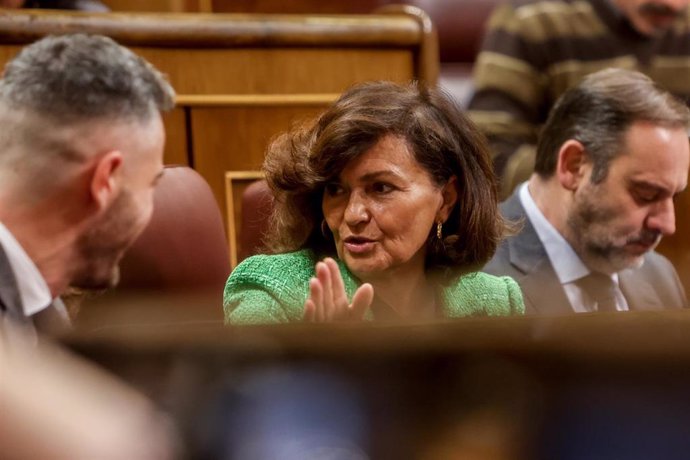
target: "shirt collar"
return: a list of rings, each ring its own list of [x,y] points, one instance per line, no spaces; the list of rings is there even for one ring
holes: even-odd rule
[[[566,284],[577,280],[589,274],[590,270],[586,266],[565,239],[546,218],[538,207],[530,194],[527,181],[520,186],[519,197],[527,215],[544,247],[559,280],[561,284]]]
[[[52,297],[47,283],[34,263],[16,239],[6,227],[0,221],[0,244],[5,252],[16,279],[23,310],[25,316],[31,316],[41,311],[49,306],[52,302]]]

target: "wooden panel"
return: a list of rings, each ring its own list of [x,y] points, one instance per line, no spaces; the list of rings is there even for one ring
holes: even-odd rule
[[[132,13],[89,14],[65,11],[13,10],[0,12],[0,43],[27,43],[49,34],[61,34],[78,32],[106,34],[126,46],[146,45],[160,47],[194,48],[262,47],[273,48],[307,46],[321,48],[345,47],[349,46],[387,48],[418,48],[422,41],[422,33],[417,18],[405,14],[385,15],[343,15],[339,16],[198,14]]]
[[[121,12],[194,12],[199,10],[196,8],[193,8],[198,5],[191,5],[189,1],[183,0],[148,0],[144,1],[138,0],[102,0],[111,10]]]
[[[302,0],[298,1],[272,0],[212,0],[213,12],[236,13],[278,13],[301,14],[337,14],[370,13],[376,8],[391,1],[383,0]]]
[[[215,195],[227,221],[227,204],[225,200],[225,171],[255,171],[261,169],[266,148],[271,138],[289,128],[293,123],[311,118],[321,112],[326,106],[305,105],[288,107],[280,106],[253,106],[225,108],[213,107],[200,107],[191,109],[191,114],[195,168],[208,182]]]
[[[198,88],[196,83],[200,76],[220,73],[222,81],[245,81],[237,91],[278,93],[294,91],[290,80],[312,79],[317,84],[352,68],[357,81],[374,78],[417,78],[435,85],[438,75],[438,55],[436,34],[428,17],[419,8],[399,7],[382,9],[381,14],[336,16],[130,13],[94,14],[32,10],[0,11],[0,42],[4,46],[29,43],[46,35],[78,32],[108,35],[119,42],[140,52],[169,74],[178,91],[184,93],[227,93],[227,87],[204,83]],[[345,83],[341,80],[315,91],[326,92],[342,90]],[[398,54],[396,64],[384,59],[388,51]],[[280,81],[286,77],[284,89],[269,80]],[[399,75],[400,65],[405,66],[405,72]]]
[[[227,217],[226,221],[231,270],[235,268],[238,262],[238,255],[241,251],[240,244],[241,240],[242,218],[242,195],[247,186],[256,180],[263,178],[263,173],[258,171],[230,171],[225,173],[226,213]]]
[[[320,107],[327,106],[339,96],[339,93],[320,93],[316,94],[251,94],[247,95],[229,94],[197,95],[191,95],[187,94],[177,95],[176,100],[177,104],[181,106],[200,107],[213,107],[242,106],[247,107],[252,106],[256,107],[267,106],[275,107],[284,106],[306,106],[311,105]]]
[[[190,166],[187,153],[187,139],[185,113],[184,107],[176,107],[175,109],[163,115],[163,120],[166,132],[166,141],[164,155],[164,163],[170,165],[174,164]]]
[[[5,63],[11,59],[19,53],[23,46],[19,45],[2,45],[0,48],[0,62],[3,68]]]
[[[185,50],[141,48],[135,47],[134,51],[142,55],[165,73],[179,94],[258,94],[339,93],[355,82],[377,79],[383,79],[403,82],[415,78],[413,54],[407,50],[335,49],[201,49],[190,52]]]

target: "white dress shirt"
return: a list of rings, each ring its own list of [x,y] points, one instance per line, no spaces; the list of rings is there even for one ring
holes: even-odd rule
[[[50,306],[53,300],[48,285],[34,263],[22,247],[8,229],[0,221],[0,244],[5,252],[16,279],[18,287],[19,293],[25,316],[29,317],[41,311]]]
[[[530,193],[527,182],[520,185],[519,196],[520,201],[546,252],[557,276],[574,311],[579,312],[591,312],[597,310],[596,300],[592,299],[578,286],[577,281],[590,274],[590,271],[565,239],[546,218],[536,204]],[[620,289],[618,273],[613,273],[612,279],[616,288],[616,310],[621,311],[628,311],[628,304]]]

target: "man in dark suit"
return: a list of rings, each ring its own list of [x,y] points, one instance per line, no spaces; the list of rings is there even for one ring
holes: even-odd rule
[[[162,75],[147,62],[107,37],[78,35],[46,37],[27,47],[6,66],[0,85],[0,244],[0,332],[22,325],[28,330],[42,329],[43,325],[66,324],[67,317],[58,297],[70,286],[93,289],[106,288],[118,282],[117,265],[126,249],[143,229],[151,216],[153,189],[162,172],[164,132],[160,111],[172,108],[175,93]]]
[[[522,287],[527,313],[554,313],[678,308],[686,306],[685,294],[672,264],[653,250],[663,236],[675,232],[674,197],[686,187],[690,157],[687,132],[690,113],[684,104],[656,86],[648,77],[633,71],[608,69],[592,74],[562,96],[552,110],[539,139],[535,169],[529,181],[521,185],[501,207],[504,218],[519,222],[517,233],[504,241],[484,270],[490,273],[512,276]]]

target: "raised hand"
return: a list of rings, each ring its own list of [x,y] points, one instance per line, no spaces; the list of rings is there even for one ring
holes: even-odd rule
[[[353,297],[352,303],[348,303],[347,295],[341,274],[338,266],[334,259],[326,258],[321,262],[316,263],[316,276],[310,280],[310,295],[304,305],[304,320],[311,322],[344,321],[358,321],[362,319],[366,311],[372,304],[374,292],[371,284],[365,283],[358,288]]]

